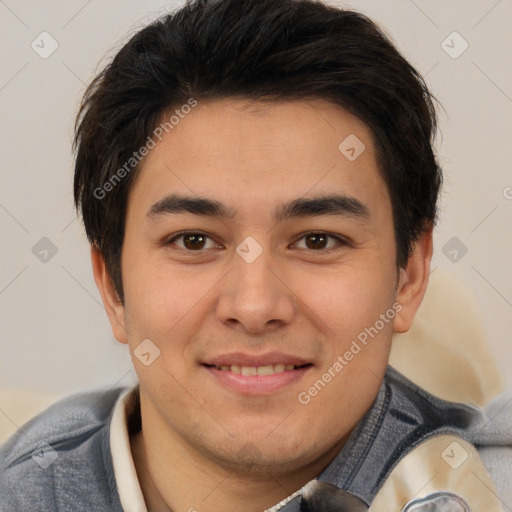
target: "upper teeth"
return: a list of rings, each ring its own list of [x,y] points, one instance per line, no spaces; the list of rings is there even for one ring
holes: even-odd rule
[[[215,366],[218,370],[225,371],[231,371],[232,373],[246,375],[246,376],[265,375],[269,375],[295,369],[296,367],[292,364],[274,364],[276,365],[256,366],[250,366],[228,365]]]

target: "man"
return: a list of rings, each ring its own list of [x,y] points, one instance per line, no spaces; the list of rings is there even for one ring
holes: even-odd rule
[[[138,32],[88,87],[77,122],[74,196],[91,243],[92,269],[117,341],[128,345],[139,381],[137,388],[74,396],[48,409],[2,448],[2,510],[186,511],[341,510],[502,510],[490,477],[471,442],[480,411],[467,405],[445,402],[427,393],[388,366],[391,336],[409,330],[427,287],[441,173],[431,147],[437,122],[431,96],[420,76],[373,23],[362,15],[309,1],[194,1]],[[421,452],[427,468],[431,444],[448,439],[472,458],[461,473],[441,477],[426,497],[418,492],[442,471],[436,467],[415,481],[416,489],[393,476],[407,456]],[[381,497],[391,484],[402,490],[392,502]],[[477,474],[484,487],[467,486],[467,475]]]

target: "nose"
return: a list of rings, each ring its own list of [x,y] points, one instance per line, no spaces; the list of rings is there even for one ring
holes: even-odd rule
[[[250,258],[245,259],[238,253],[234,253],[233,258],[234,267],[223,281],[217,308],[217,316],[220,321],[231,327],[248,333],[257,334],[273,331],[291,322],[296,312],[296,300],[289,281],[280,271],[269,250],[265,249],[253,262]]]

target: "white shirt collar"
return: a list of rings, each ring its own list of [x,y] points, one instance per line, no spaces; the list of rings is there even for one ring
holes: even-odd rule
[[[119,496],[124,512],[147,512],[145,502],[137,475],[135,466],[131,450],[128,426],[128,418],[134,403],[134,394],[136,397],[137,388],[132,388],[124,391],[119,397],[115,404],[111,421],[110,436],[110,444],[115,478]]]

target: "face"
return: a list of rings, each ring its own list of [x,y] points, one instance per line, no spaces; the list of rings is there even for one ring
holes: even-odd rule
[[[413,307],[405,300],[400,304],[404,273],[397,286],[396,253],[391,204],[385,183],[378,172],[375,150],[369,130],[360,120],[338,107],[320,100],[265,103],[231,99],[201,102],[147,155],[129,195],[122,258],[122,271],[125,301],[109,311],[116,339],[128,343],[140,384],[144,429],[162,429],[179,442],[226,467],[255,466],[276,472],[293,470],[334,455],[376,397],[387,363],[393,329]]]

